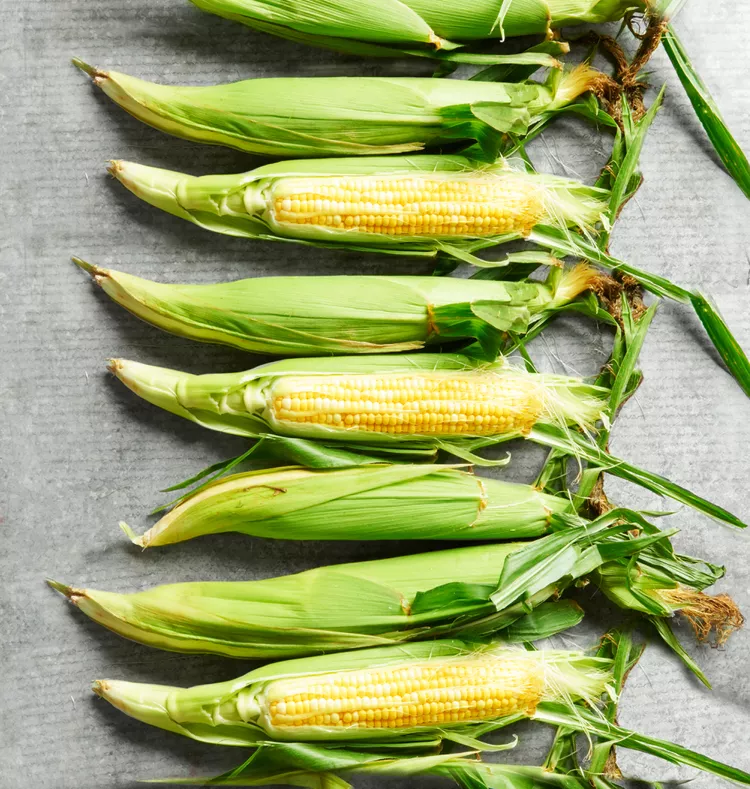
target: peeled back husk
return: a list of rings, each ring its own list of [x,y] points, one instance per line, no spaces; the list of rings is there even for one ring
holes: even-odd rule
[[[74,60],[111,99],[140,120],[156,128],[182,138],[239,149],[249,153],[290,158],[305,157],[395,154],[447,147],[455,149],[478,143],[489,159],[494,159],[506,134],[521,137],[547,113],[560,110],[597,85],[602,75],[583,64],[560,75],[552,71],[545,83],[531,81],[504,83],[419,78],[365,77],[334,77],[253,79],[224,85],[197,87],[160,85],[113,71],[102,71]]]
[[[537,424],[574,425],[589,430],[601,416],[606,406],[603,389],[572,377],[527,372],[501,360],[491,363],[456,354],[424,354],[391,356],[358,356],[294,359],[272,362],[242,373],[195,375],[124,360],[110,360],[110,370],[131,390],[153,404],[211,429],[255,439],[267,434],[361,445],[390,446],[411,442],[437,446],[437,442],[483,440],[494,443],[525,435]]]
[[[286,356],[402,352],[447,342],[478,340],[489,351],[497,347],[507,333],[524,334],[537,321],[560,309],[598,281],[600,275],[585,263],[552,275],[547,282],[523,281],[490,281],[437,277],[342,276],[323,277],[264,277],[210,285],[175,285],[150,281],[122,272],[104,269],[74,259],[112,299],[140,318],[166,331],[200,341],[227,345],[251,352]]]
[[[459,641],[438,641],[430,643],[368,650],[285,661],[266,666],[231,681],[185,688],[105,680],[94,683],[94,691],[124,712],[144,722],[202,741],[252,748],[262,741],[385,741],[403,738],[441,738],[446,731],[459,730],[466,734],[479,726],[511,716],[532,718],[540,702],[572,703],[580,698],[593,705],[613,682],[610,659],[587,656],[580,651],[546,650],[529,651],[499,643],[476,645]]]
[[[573,510],[569,500],[542,493],[531,486],[478,477],[456,467],[407,464],[371,465],[326,471],[292,467],[241,473],[216,481],[171,510],[143,535],[132,540],[143,548],[174,543],[209,534],[240,532],[251,536],[289,540],[390,540],[413,539],[452,540],[507,540],[541,536],[549,530],[551,515]]]
[[[504,160],[490,165],[460,156],[417,156],[357,157],[277,162],[242,174],[194,176],[124,161],[111,162],[110,173],[139,198],[165,211],[211,231],[242,238],[283,241],[335,248],[429,257],[442,253],[472,262],[473,251],[527,237],[537,227],[555,228],[573,240],[573,227],[591,234],[606,212],[609,192],[568,178],[513,169]]]

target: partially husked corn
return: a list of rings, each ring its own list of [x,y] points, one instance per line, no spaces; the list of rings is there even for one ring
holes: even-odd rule
[[[414,156],[346,157],[316,160],[292,160],[268,164],[246,173],[197,177],[123,161],[111,162],[110,173],[141,199],[211,231],[239,237],[351,248],[357,250],[387,250],[390,254],[451,255],[465,261],[477,250],[526,237],[539,228],[551,227],[573,237],[568,231],[575,228],[594,235],[607,210],[608,192],[568,178],[516,169],[503,159],[489,164],[464,156],[422,155]]]
[[[450,434],[493,435],[500,433],[528,433],[541,416],[544,404],[541,389],[532,377],[502,376],[490,372],[467,375],[446,374],[345,376],[291,377],[280,378],[271,388],[269,400],[274,421],[296,425],[322,425],[343,430],[351,429],[376,433],[437,435]]]
[[[295,729],[313,726],[366,729],[396,729],[438,726],[482,721],[516,713],[533,714],[544,690],[544,666],[540,661],[525,659],[523,654],[507,653],[501,657],[490,655],[462,661],[412,663],[399,667],[387,667],[377,670],[340,672],[335,674],[306,676],[270,684],[266,696],[268,720],[273,729]]]
[[[583,702],[594,706],[611,683],[611,661],[575,651],[518,649],[497,641],[480,645],[457,640],[436,640],[411,644],[322,655],[267,665],[228,682],[184,688],[104,680],[95,683],[94,690],[129,715],[147,722],[197,739],[239,746],[251,746],[259,741],[316,742],[376,742],[411,735],[441,739],[449,729],[458,729],[469,736],[485,723],[517,716],[533,718],[542,702]]]
[[[427,176],[379,178],[373,177],[354,178],[324,177],[279,181],[271,190],[274,218],[279,224],[308,225],[335,230],[415,236],[478,236],[514,233],[527,236],[544,215],[543,191],[530,180],[509,173],[500,177],[451,177]]]
[[[111,360],[110,369],[138,395],[163,408],[217,430],[252,437],[266,434],[357,443],[396,444],[409,441],[440,442],[443,447],[470,437],[503,440],[529,434],[537,424],[574,425],[590,430],[600,418],[605,407],[604,390],[581,379],[551,374],[530,373],[499,360],[489,363],[463,354],[403,354],[389,359],[383,355],[283,360],[238,373],[194,375],[124,360]]]

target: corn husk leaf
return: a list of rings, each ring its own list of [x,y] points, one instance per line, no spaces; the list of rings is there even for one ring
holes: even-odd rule
[[[561,276],[548,277],[547,282],[501,282],[485,284],[470,280],[429,277],[345,276],[321,277],[262,277],[212,285],[176,285],[154,282],[117,271],[103,269],[73,258],[114,301],[145,321],[174,334],[202,342],[219,343],[255,353],[295,356],[415,351],[431,345],[477,342],[483,355],[494,359],[509,332],[522,336],[538,321],[547,320],[598,280],[598,272],[584,264],[570,268]]]
[[[508,64],[495,64],[479,71],[470,77],[469,81],[516,83],[526,81],[535,73],[536,67],[532,65]],[[546,40],[527,49],[526,53],[541,53],[556,57],[568,54],[570,50],[569,44],[560,40]]]
[[[328,0],[324,3],[298,3],[291,7],[272,0],[191,0],[199,8],[281,37],[352,54],[374,56],[408,55],[480,63],[483,56],[467,50],[470,43],[480,40],[539,34],[551,37],[551,31],[563,26],[611,21],[622,18],[629,10],[644,8],[639,0],[516,0],[506,0],[501,4],[484,0],[472,0],[459,8],[446,2],[426,2],[422,0],[387,0],[372,8],[359,6],[350,0]],[[483,61],[493,63],[491,54]]]
[[[466,755],[459,753],[418,756],[400,756],[398,749],[382,749],[378,752],[356,751],[350,748],[335,748],[315,743],[285,743],[267,742],[259,745],[245,763],[222,775],[212,778],[174,778],[150,782],[157,783],[177,783],[185,785],[251,786],[274,784],[309,787],[309,789],[349,789],[348,779],[358,775],[408,776],[433,772],[439,767],[463,768]]]
[[[244,174],[203,176],[197,177],[129,162],[115,161],[110,164],[110,173],[133,193],[152,205],[213,232],[250,239],[273,240],[358,251],[374,251],[389,254],[434,257],[439,253],[469,262],[480,260],[474,253],[485,248],[521,238],[522,234],[516,231],[490,236],[427,236],[392,235],[332,229],[310,225],[287,226],[277,221],[268,209],[267,191],[287,178],[323,176],[380,177],[419,175],[480,174],[485,177],[522,177],[539,186],[543,195],[545,222],[565,235],[572,233],[566,228],[581,226],[589,232],[599,220],[608,198],[608,192],[567,178],[514,171],[503,161],[488,165],[462,156],[418,156],[358,157],[280,162],[263,166]],[[602,253],[596,249],[597,261]]]
[[[512,624],[539,605],[557,596],[573,579],[590,573],[605,562],[626,562],[628,556],[648,550],[670,534],[655,531],[637,539],[627,533],[640,523],[629,511],[615,511],[589,524],[555,516],[552,523],[562,531],[529,543],[507,543],[456,549],[377,561],[322,567],[295,575],[242,583],[198,583],[163,586],[132,595],[74,589],[60,584],[52,584],[91,618],[125,636],[156,647],[183,652],[205,652],[237,657],[281,657],[404,642],[419,638],[455,635],[479,640]],[[553,615],[567,618],[571,612]]]
[[[509,134],[522,138],[538,120],[569,105],[598,81],[601,75],[584,65],[549,77],[546,82],[510,81],[472,82],[423,78],[357,77],[256,79],[208,87],[167,86],[148,82],[114,71],[100,71],[75,58],[73,63],[87,73],[110,98],[134,116],[158,129],[192,141],[228,146],[250,153],[290,158],[305,157],[398,154],[438,148],[456,150],[477,144],[481,157],[493,161]],[[513,66],[534,72],[541,67],[560,67],[552,53],[568,47],[556,42],[528,53],[523,59],[534,64]]]
[[[292,467],[248,472],[224,478],[209,485],[185,500],[140,537],[130,536],[142,548],[179,542],[199,536],[234,531],[253,536],[278,539],[335,540],[443,539],[468,540],[520,539],[539,536],[549,531],[552,513],[571,511],[572,505],[567,499],[542,494],[530,486],[477,477],[457,467],[416,464],[378,465],[321,471]]]
[[[730,512],[660,475],[640,468],[614,456],[574,432],[561,430],[552,425],[536,425],[528,436],[530,440],[586,461],[604,471],[637,484],[653,492],[684,504],[717,520],[739,528],[746,528],[747,524]]]

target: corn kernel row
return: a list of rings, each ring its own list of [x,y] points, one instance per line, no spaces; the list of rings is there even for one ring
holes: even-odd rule
[[[297,424],[325,425],[333,428],[367,430],[374,432],[402,433],[464,433],[493,435],[508,432],[528,432],[541,415],[542,399],[534,382],[520,378],[505,378],[490,374],[472,377],[420,376],[333,376],[322,379],[289,377],[273,387],[271,394],[271,410],[275,421]]]
[[[441,234],[458,235],[486,235],[510,232],[527,233],[542,218],[543,206],[539,191],[535,186],[517,177],[476,177],[443,179],[431,177],[381,179],[371,178],[352,179],[323,177],[308,180],[286,179],[275,186],[272,199],[274,218],[279,223],[310,225],[334,229],[391,234],[429,235]]]
[[[269,720],[274,727],[324,726],[366,728],[401,728],[437,725],[450,722],[479,721],[519,712],[532,712],[541,697],[544,684],[543,667],[535,659],[509,657],[468,661],[464,664],[424,664],[378,672],[345,672],[319,677],[306,677],[295,683],[286,682],[269,694]]]

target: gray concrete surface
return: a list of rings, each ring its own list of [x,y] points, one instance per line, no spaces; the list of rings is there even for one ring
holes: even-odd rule
[[[143,404],[107,375],[103,363],[111,354],[198,371],[242,369],[255,361],[230,350],[196,345],[159,333],[111,304],[68,260],[71,253],[147,277],[176,281],[206,282],[273,273],[419,272],[415,262],[249,242],[213,235],[142,205],[104,174],[105,160],[120,157],[202,173],[248,169],[253,161],[235,152],[189,145],[143,126],[106,101],[68,61],[72,55],[141,76],[169,82],[203,84],[261,75],[421,73],[426,65],[354,60],[282,42],[197,11],[187,1],[0,0],[0,410],[2,426],[0,652],[0,788],[7,789],[95,789],[133,787],[137,778],[210,774],[238,762],[240,753],[190,742],[131,721],[92,696],[88,684],[99,676],[189,684],[232,677],[246,668],[239,662],[162,653],[129,643],[89,622],[43,585],[44,576],[122,592],[178,580],[254,578],[305,569],[323,562],[390,555],[412,549],[407,544],[283,544],[223,536],[141,555],[116,529],[120,518],[140,526],[161,496],[155,491],[241,449],[242,441],[210,433]],[[668,82],[667,98],[642,154],[646,183],[616,229],[613,252],[647,268],[712,292],[745,348],[750,348],[750,205],[718,165],[662,52],[652,62],[653,83]],[[689,310],[664,303],[643,350],[645,383],[614,429],[613,451],[698,490],[750,520],[747,495],[750,404],[720,365]],[[620,713],[623,724],[682,743],[750,771],[750,637],[742,631],[722,650],[695,646],[686,628],[679,629],[684,641],[715,684],[712,692],[702,688],[662,649],[652,646],[629,681]],[[727,0],[695,2],[687,6],[677,24],[690,52],[743,147],[750,150],[750,97],[746,51],[750,8]],[[684,509],[668,520],[682,530],[676,541],[680,549],[729,566],[720,587],[750,612],[750,549],[747,538]],[[562,320],[532,347],[538,362],[591,374],[603,360],[610,338],[584,321]],[[605,145],[582,123],[562,122],[532,148],[539,165],[592,177],[605,158]],[[672,781],[692,778],[695,772],[622,751],[620,762],[625,774]],[[549,733],[524,725],[521,746],[507,757],[517,762],[539,760]],[[607,611],[592,597],[593,618],[564,641],[588,645],[607,624]],[[610,496],[628,506],[668,507],[635,487],[612,481]],[[540,452],[516,446],[509,477],[529,481],[541,460]],[[691,786],[707,789],[721,782],[699,774]]]

